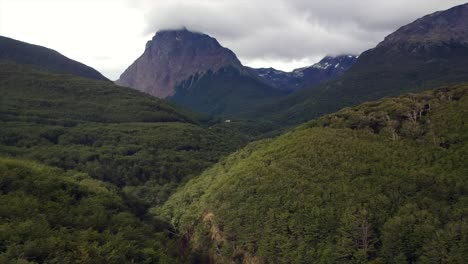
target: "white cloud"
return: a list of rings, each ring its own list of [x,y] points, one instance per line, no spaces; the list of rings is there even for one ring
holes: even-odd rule
[[[426,14],[451,7],[464,2],[457,0],[379,0],[332,0],[322,1],[300,0],[248,0],[229,1],[225,0],[173,1],[149,1],[141,0],[138,4],[146,9],[147,32],[153,32],[159,29],[168,29],[186,26],[190,29],[201,31],[217,38],[221,43],[235,51],[243,62],[247,63],[255,61],[255,65],[260,65],[262,61],[279,65],[285,65],[282,69],[301,61],[307,63],[313,58],[321,57],[327,54],[339,54],[348,53],[357,54],[376,45],[388,34],[402,26]]]
[[[78,1],[62,0],[0,0],[0,35],[43,46],[57,50],[66,56],[84,63],[97,69],[110,78],[116,79],[124,69],[136,59],[144,51],[144,44],[151,35],[144,34],[145,21],[141,10],[129,7],[125,0],[103,0],[99,1],[83,0]]]
[[[157,30],[185,27],[209,34],[236,53],[244,64],[259,67],[273,66],[286,70],[311,64],[327,54],[359,53],[374,46],[392,31],[426,14],[464,3],[460,0],[330,0],[324,1],[304,0],[51,0],[0,0],[0,34],[56,49],[65,55],[94,67],[110,78],[114,79],[143,52],[145,44]]]

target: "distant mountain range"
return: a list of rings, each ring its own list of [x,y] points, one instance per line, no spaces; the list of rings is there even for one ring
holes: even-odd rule
[[[153,39],[147,43],[145,51],[121,76],[116,82],[118,85],[127,86],[161,98],[166,98],[188,108],[213,115],[235,115],[242,111],[245,105],[254,105],[260,102],[282,97],[287,93],[270,85],[247,70],[232,51],[220,45],[217,40],[203,33],[193,32],[185,28],[178,30],[165,30],[157,32]]]
[[[354,65],[358,57],[354,55],[341,55],[335,57],[331,56],[327,56],[317,63],[311,66],[296,69],[291,72],[286,72],[272,68],[260,68],[256,69],[252,68],[250,70],[255,74],[266,81],[271,85],[279,89],[291,92],[297,91],[306,88],[310,88],[320,83],[332,80],[341,75]]]
[[[352,55],[328,56],[314,65],[289,72],[285,72],[270,68],[255,69],[244,66],[232,51],[222,46],[216,39],[205,34],[184,29],[159,31],[146,45],[144,53],[126,70],[116,82],[118,85],[130,87],[157,97],[164,98],[195,111],[205,113],[210,115],[259,120],[269,120],[281,126],[291,126],[337,110],[341,108],[358,104],[362,102],[427,89],[441,85],[468,81],[468,41],[466,36],[468,31],[468,3],[423,17],[391,34],[374,48],[364,52],[359,57]],[[7,38],[0,37],[0,59],[34,66],[40,69],[76,75],[101,80],[107,80],[100,73],[85,65],[67,58],[56,51]]]
[[[327,57],[318,63],[308,67],[297,69],[290,73],[283,72],[273,69],[255,69],[243,66],[235,54],[230,50],[221,46],[217,40],[205,34],[191,31],[184,28],[177,30],[165,30],[157,32],[153,39],[147,43],[145,51],[121,76],[116,82],[118,85],[127,86],[161,98],[166,98],[194,110],[212,115],[223,115],[236,116],[253,106],[264,104],[271,100],[277,99],[297,90],[311,87],[319,83],[331,80],[342,74],[351,67],[356,60],[355,56],[348,55],[335,57]]]
[[[345,73],[333,81],[321,84],[313,89],[305,89],[251,110],[249,117],[274,120],[284,125],[294,125],[346,107],[388,96],[395,96],[410,92],[416,92],[447,84],[453,84],[468,81],[468,3],[450,9],[425,16],[391,34],[375,47],[361,54],[353,66]]]
[[[54,50],[40,46],[31,44],[6,37],[0,36],[0,60],[30,65],[42,70],[79,76],[99,80],[108,80],[101,73],[90,67],[81,63],[68,58]]]

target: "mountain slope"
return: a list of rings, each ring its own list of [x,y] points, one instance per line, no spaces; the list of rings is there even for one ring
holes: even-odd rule
[[[404,93],[423,90],[446,84],[454,84],[468,80],[468,48],[466,27],[468,14],[468,3],[451,9],[426,16],[400,29],[389,36],[376,47],[361,54],[354,66],[342,76],[336,80],[311,89],[306,89],[293,94],[287,98],[275,101],[270,104],[262,106],[251,113],[252,117],[264,116],[288,124],[297,124],[339,109],[366,101],[373,100],[387,96],[394,96]]]
[[[0,154],[40,161],[45,164],[65,169],[82,171],[97,179],[112,183],[121,188],[129,195],[146,202],[159,204],[182,182],[210,166],[223,156],[237,149],[259,135],[263,129],[259,124],[204,122],[199,116],[179,108],[165,101],[128,88],[119,87],[107,82],[94,81],[90,79],[38,71],[26,66],[0,63]]]
[[[273,69],[274,68],[263,68],[257,69],[251,68],[250,70],[260,78],[266,81],[271,85],[279,89],[285,90],[289,92],[293,92],[305,88],[310,88],[320,83],[333,80],[348,70],[357,60],[357,56],[348,55],[335,56],[337,57],[328,56],[324,58],[319,62],[311,66],[302,68],[296,69],[291,72],[285,72]]]
[[[39,71],[28,66],[10,63],[0,63],[0,80],[2,84],[0,88],[1,96],[0,113],[3,118],[7,119],[28,118],[33,120],[50,119],[62,120],[63,122],[70,121],[76,123],[81,121],[90,122],[116,123],[121,122],[156,122],[175,121],[196,123],[198,116],[188,111],[179,108],[167,102],[127,88],[119,87],[109,82],[98,82],[94,80],[69,75],[53,74],[49,72]]]
[[[99,80],[108,80],[104,76],[94,69],[76,61],[70,59],[57,52],[57,51],[40,46],[27,43],[1,36],[0,37],[0,60],[7,61],[34,66],[39,69],[54,72],[74,75]]]
[[[144,53],[124,72],[116,83],[123,86],[127,86],[161,98],[166,98],[180,105],[191,108],[192,110],[210,114],[224,116],[237,114],[245,108],[251,107],[268,99],[273,99],[286,94],[286,92],[276,89],[261,81],[254,75],[245,69],[232,51],[221,46],[216,39],[204,34],[183,29],[181,30],[171,30],[159,31],[147,45]]]
[[[211,115],[226,116],[237,116],[256,105],[272,99],[282,97],[287,94],[283,91],[274,89],[269,85],[249,75],[245,75],[242,71],[232,67],[219,69],[216,73],[210,72],[200,75],[196,75],[184,81],[177,86],[175,94],[167,99],[193,110]]]
[[[36,163],[0,157],[0,263],[7,263],[162,263],[175,263],[175,247],[170,242],[169,235],[163,232],[164,225],[155,221],[151,222],[143,222],[133,214],[115,188],[109,185],[92,179],[85,174],[76,172],[66,173],[58,169],[45,166]]]
[[[232,155],[190,182],[173,195],[165,205],[154,211],[164,216],[179,229],[192,252],[204,252],[214,263],[306,263],[312,261],[320,263],[463,263],[467,257],[468,231],[467,218],[468,184],[466,160],[468,153],[468,85],[464,84],[423,93],[378,101],[347,109],[311,122],[275,139],[254,143]]]

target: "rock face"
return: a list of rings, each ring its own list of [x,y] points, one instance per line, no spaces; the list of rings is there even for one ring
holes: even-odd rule
[[[265,80],[271,85],[279,89],[292,92],[305,88],[310,88],[320,83],[332,80],[346,72],[357,60],[357,56],[351,55],[342,55],[337,57],[328,56],[324,58],[319,62],[311,66],[302,68],[296,69],[291,72],[286,72],[274,69],[275,68],[266,68],[252,69],[250,70],[260,78]]]
[[[57,51],[40,46],[31,44],[6,37],[0,36],[0,60],[10,61],[21,64],[25,64],[33,66],[41,70],[75,75],[88,78],[100,80],[108,80],[101,73],[90,67],[81,63],[68,58],[64,56]]]
[[[409,24],[402,27],[388,36],[374,48],[362,53],[352,71],[357,71],[373,69],[376,70],[384,67],[388,71],[396,72],[408,68],[406,76],[410,74],[417,79],[426,79],[431,78],[438,73],[442,76],[449,72],[452,76],[457,71],[468,73],[465,69],[466,61],[468,57],[468,4],[464,4],[444,11],[440,11],[423,17]],[[427,74],[429,70],[433,70],[435,73]],[[454,77],[452,81],[457,81]]]
[[[400,29],[386,37],[384,41],[378,46],[401,45],[431,45],[443,43],[459,43],[468,44],[468,4],[464,4],[450,9],[449,10],[437,12],[423,17],[406,26],[401,27]]]
[[[308,67],[297,69],[293,71],[293,74],[297,76],[302,76],[303,81],[301,88],[307,88],[315,85],[321,83],[332,80],[339,76],[343,74],[354,65],[358,57],[354,55],[343,55],[334,57],[330,56],[323,58],[320,62]]]
[[[215,72],[222,68],[230,66],[238,69],[242,69],[242,65],[234,53],[230,50],[221,46],[216,39],[204,34],[190,31],[184,28],[180,30],[166,30],[157,32],[153,39],[147,43],[145,51],[120,77],[116,82],[118,85],[127,86],[161,98],[173,96],[177,85],[194,75],[200,75],[209,71]]]

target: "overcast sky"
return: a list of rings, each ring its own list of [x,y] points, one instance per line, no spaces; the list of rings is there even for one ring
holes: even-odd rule
[[[0,0],[0,35],[52,48],[71,58],[95,68],[114,81],[143,51],[146,42],[160,29],[170,29],[185,26],[189,29],[206,33],[218,39],[222,45],[232,49],[239,57],[243,64],[255,67],[273,67],[284,70],[290,70],[315,63],[323,56],[348,53],[356,54],[373,47],[387,35],[400,27],[426,14],[467,2],[455,0],[278,0]]]

